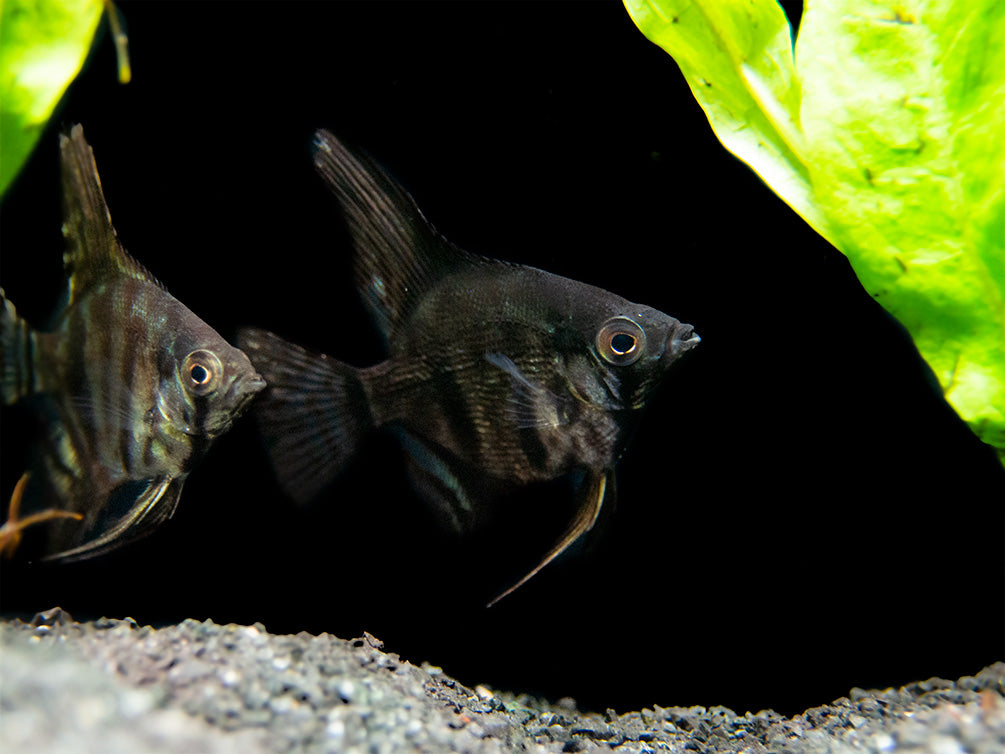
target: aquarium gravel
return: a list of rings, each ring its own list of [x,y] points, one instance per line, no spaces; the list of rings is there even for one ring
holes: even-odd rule
[[[787,719],[771,711],[739,714],[722,707],[655,707],[632,712],[580,712],[572,700],[549,701],[462,685],[432,665],[416,666],[389,651],[372,635],[346,640],[326,634],[270,635],[262,625],[221,625],[193,620],[157,629],[126,619],[80,623],[56,607],[26,623],[19,620],[0,622],[0,752],[43,751],[50,753],[222,752],[569,752],[592,751],[643,752],[905,752],[933,754],[999,754],[1005,750],[1005,662],[952,682],[935,678],[885,690],[852,689],[848,696]]]

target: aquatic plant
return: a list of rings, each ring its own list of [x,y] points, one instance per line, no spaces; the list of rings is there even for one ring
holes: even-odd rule
[[[0,197],[16,176],[30,154],[64,92],[79,72],[89,52],[103,13],[107,9],[119,57],[119,78],[124,84],[131,76],[125,49],[125,36],[121,30],[116,9],[109,0],[3,0],[0,4]]]
[[[941,385],[945,398],[983,441],[993,446],[1005,462],[1005,4],[997,0],[807,0],[794,46],[788,18],[775,0],[625,0],[626,8],[639,29],[674,58],[722,144],[752,168],[773,191],[848,258],[864,288],[905,326]]]

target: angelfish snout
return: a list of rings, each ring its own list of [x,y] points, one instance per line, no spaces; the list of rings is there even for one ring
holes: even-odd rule
[[[266,381],[258,374],[254,372],[235,381],[230,390],[230,400],[233,405],[233,410],[238,414],[243,412],[258,393],[262,391],[267,385]]]
[[[266,381],[258,373],[254,373],[244,379],[240,385],[239,392],[243,400],[249,401],[256,395],[264,389],[267,385]]]
[[[257,372],[245,379],[242,388],[242,392],[252,395],[256,394],[265,388],[267,384],[265,380]]]
[[[690,350],[700,343],[701,339],[694,330],[693,325],[682,323],[678,323],[669,334],[667,343],[668,345],[667,351],[673,359]]]

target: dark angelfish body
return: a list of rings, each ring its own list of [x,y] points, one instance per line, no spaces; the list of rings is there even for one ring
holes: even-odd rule
[[[52,330],[43,333],[30,328],[4,296],[0,302],[0,387],[4,404],[30,398],[45,418],[45,431],[29,478],[26,474],[11,503],[13,519],[24,490],[25,499],[80,518],[53,523],[48,549],[49,556],[64,559],[93,556],[148,532],[173,514],[185,478],[216,436],[223,434],[265,384],[246,357],[183,305],[122,248],[111,222],[91,150],[79,125],[60,139],[64,213],[66,290]]]
[[[388,359],[361,370],[291,344],[268,332],[249,328],[239,333],[239,343],[270,385],[255,408],[281,484],[294,499],[308,500],[333,478],[351,457],[361,434],[370,427],[389,426],[399,430],[417,490],[463,528],[470,527],[483,503],[514,487],[585,472],[578,512],[566,533],[533,571],[504,594],[519,586],[593,526],[604,500],[613,490],[614,466],[642,406],[672,362],[699,342],[692,327],[649,307],[634,304],[605,290],[529,267],[477,256],[455,247],[432,228],[409,195],[373,162],[350,152],[327,131],[316,135],[315,165],[341,203],[356,249],[355,283],[388,342]]]

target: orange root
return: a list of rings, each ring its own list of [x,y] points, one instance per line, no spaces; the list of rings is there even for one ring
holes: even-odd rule
[[[55,509],[49,509],[30,515],[22,520],[19,516],[20,506],[24,491],[30,478],[30,472],[26,471],[20,478],[13,491],[9,505],[7,521],[0,528],[0,554],[7,558],[12,558],[21,541],[24,529],[35,524],[59,518],[68,518],[79,520],[83,518],[81,514]]]

